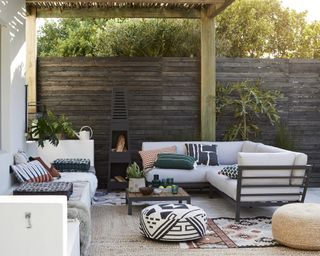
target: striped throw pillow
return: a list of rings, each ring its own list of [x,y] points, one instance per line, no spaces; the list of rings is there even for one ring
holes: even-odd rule
[[[212,145],[199,144],[193,143],[189,143],[191,144],[185,144],[187,151],[188,155],[193,157],[198,165],[204,165],[208,166],[208,165],[212,166],[219,165],[218,161],[217,152],[217,145],[212,144]]]
[[[35,160],[30,162],[16,165],[12,165],[11,168],[12,169],[14,174],[17,178],[19,182],[23,183],[24,182],[48,182],[53,180],[53,179],[49,172],[43,167],[39,161]]]
[[[139,151],[140,157],[141,155],[143,165],[143,169],[146,170],[153,167],[155,162],[157,159],[158,154],[163,153],[176,153],[177,147],[175,146],[170,146],[172,147],[168,147],[159,149],[151,150]]]

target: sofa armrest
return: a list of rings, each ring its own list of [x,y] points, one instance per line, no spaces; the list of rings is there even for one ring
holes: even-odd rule
[[[236,199],[239,203],[243,197],[254,197],[256,198],[260,196],[264,198],[267,196],[279,196],[280,201],[282,196],[288,197],[289,196],[295,196],[298,201],[304,201],[307,188],[309,183],[309,179],[312,168],[312,165],[258,165],[242,166],[238,166],[237,191]]]

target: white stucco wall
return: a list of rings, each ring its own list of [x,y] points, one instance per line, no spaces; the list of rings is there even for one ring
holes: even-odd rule
[[[25,60],[26,56],[25,43],[25,0],[2,0],[0,4],[1,46],[1,117],[0,158],[0,194],[4,194],[11,188],[11,177],[9,173],[9,166],[12,162],[14,153],[19,149],[24,149],[25,141],[24,135],[25,103]]]

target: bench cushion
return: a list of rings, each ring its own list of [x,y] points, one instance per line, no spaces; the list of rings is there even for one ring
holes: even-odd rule
[[[56,182],[73,182],[71,183],[80,182],[88,182],[89,184],[89,191],[92,199],[96,191],[98,183],[97,178],[95,174],[91,172],[73,172],[75,173],[69,172],[65,172],[67,173],[61,173],[61,178],[57,180],[53,181]]]

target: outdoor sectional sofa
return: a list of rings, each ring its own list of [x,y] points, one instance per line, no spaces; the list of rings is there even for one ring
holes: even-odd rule
[[[240,215],[240,206],[275,206],[293,202],[303,202],[305,198],[309,175],[311,167],[307,163],[307,154],[284,150],[279,148],[249,141],[221,142],[199,141],[193,142],[144,142],[142,145],[142,150],[147,150],[158,149],[173,146],[177,146],[177,154],[186,154],[186,143],[212,144],[217,145],[217,153],[219,165],[211,166],[198,165],[195,169],[191,170],[153,168],[146,174],[148,183],[152,181],[154,174],[158,174],[160,179],[170,177],[174,178],[175,183],[187,188],[190,187],[198,188],[209,187],[211,192],[214,188],[236,204],[236,221],[239,221]],[[233,165],[238,163],[238,179],[232,179],[219,173],[223,167]]]

